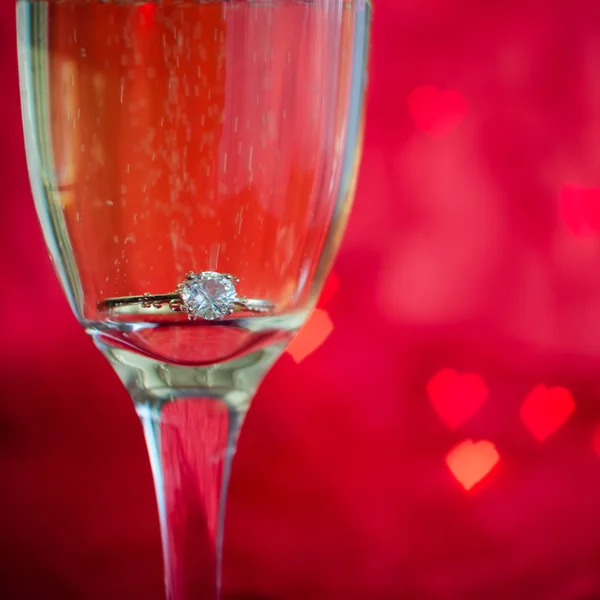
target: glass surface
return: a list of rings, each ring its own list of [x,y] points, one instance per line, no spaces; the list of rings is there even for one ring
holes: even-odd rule
[[[214,585],[211,581],[189,585],[190,573],[203,569],[198,560],[183,556],[191,528],[180,507],[199,501],[206,528],[216,541],[217,572],[221,555],[223,503],[231,457],[243,417],[261,378],[311,312],[338,245],[352,199],[362,131],[362,105],[369,20],[368,4],[333,0],[144,3],[68,0],[17,2],[21,86],[28,164],[37,210],[54,264],[75,314],[117,371],[133,398],[145,432],[154,473],[162,525],[170,598],[187,598]],[[100,303],[109,297],[171,293],[189,272],[214,271],[239,277],[238,294],[275,304],[267,315],[237,314],[218,322],[194,321],[169,309],[134,305],[108,310]]]

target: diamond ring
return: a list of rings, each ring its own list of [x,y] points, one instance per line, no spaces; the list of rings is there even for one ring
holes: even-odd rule
[[[202,319],[207,321],[220,320],[236,312],[268,313],[274,308],[274,304],[265,300],[251,299],[237,295],[236,286],[240,279],[229,274],[207,271],[197,273],[191,272],[187,274],[185,280],[179,284],[174,292],[163,294],[151,294],[147,293],[139,296],[132,296],[109,298],[102,300],[99,304],[99,309],[110,310],[125,306],[138,305],[144,309],[161,308],[166,304],[173,312],[186,312],[190,320]]]

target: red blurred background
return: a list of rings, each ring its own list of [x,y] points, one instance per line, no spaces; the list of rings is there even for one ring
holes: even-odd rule
[[[600,597],[600,272],[600,5],[592,1],[434,0],[376,1],[365,151],[355,208],[341,252],[318,312],[268,376],[255,401],[242,435],[231,482],[225,564],[226,588],[266,598],[467,599],[587,600]],[[47,259],[28,184],[21,132],[13,2],[0,6],[1,139],[2,199],[0,346],[0,598],[158,599],[163,597],[159,532],[149,466],[138,420],[121,384],[71,315]]]

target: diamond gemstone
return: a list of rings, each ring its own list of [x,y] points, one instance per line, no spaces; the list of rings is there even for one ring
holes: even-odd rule
[[[214,272],[203,272],[189,276],[184,283],[181,292],[181,297],[186,306],[189,315],[206,320],[217,320],[229,315],[233,311],[237,296],[234,284],[227,276]]]

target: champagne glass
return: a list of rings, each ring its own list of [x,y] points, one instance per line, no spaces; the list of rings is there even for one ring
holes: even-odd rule
[[[361,0],[238,0],[138,2],[126,0],[18,0],[17,9],[20,79],[28,166],[35,203],[53,263],[75,315],[127,387],[143,427],[154,477],[163,544],[167,597],[174,599],[220,596],[226,488],[233,455],[244,417],[261,380],[309,315],[335,255],[350,208],[360,151],[370,7]]]

